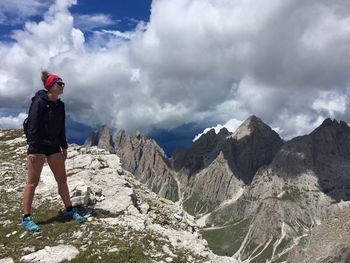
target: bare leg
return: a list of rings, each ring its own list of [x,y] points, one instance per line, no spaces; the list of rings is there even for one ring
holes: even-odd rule
[[[28,177],[25,187],[24,185],[23,202],[23,210],[24,214],[28,214],[31,213],[32,204],[36,187],[37,186],[39,182],[40,176],[45,160],[45,155],[41,154],[31,154],[27,156],[28,172]]]
[[[51,170],[53,173],[55,178],[58,185],[58,191],[62,199],[65,206],[66,207],[67,207],[71,206],[71,202],[67,182],[67,178],[65,168],[65,164],[64,159],[62,153],[56,153],[51,155],[47,156],[47,161],[49,165]]]

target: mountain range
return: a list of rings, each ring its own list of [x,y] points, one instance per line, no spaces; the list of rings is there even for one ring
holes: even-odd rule
[[[322,124],[309,134],[284,141],[280,136],[258,117],[251,116],[241,124],[235,132],[230,132],[223,127],[217,135],[214,129],[204,134],[186,149],[175,151],[169,159],[156,142],[139,133],[135,135],[128,135],[120,129],[114,141],[106,125],[86,140],[85,146],[95,145],[118,155],[123,168],[131,172],[154,192],[181,205],[186,212],[194,216],[201,228],[201,233],[215,253],[232,257],[240,262],[346,262],[350,260],[350,235],[340,234],[350,229],[350,129],[346,122],[329,119],[324,120]]]

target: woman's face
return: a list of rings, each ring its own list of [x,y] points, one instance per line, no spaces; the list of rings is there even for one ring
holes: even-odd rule
[[[60,82],[57,82],[54,84],[50,90],[50,92],[55,93],[53,94],[59,95],[63,93],[63,91],[65,84],[63,82],[59,81]]]

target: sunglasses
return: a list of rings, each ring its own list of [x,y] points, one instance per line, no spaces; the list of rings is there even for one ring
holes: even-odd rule
[[[63,82],[57,82],[55,83],[63,88],[65,87],[65,83]]]

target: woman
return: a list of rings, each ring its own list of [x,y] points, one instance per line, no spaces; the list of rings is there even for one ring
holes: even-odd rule
[[[43,71],[41,78],[46,90],[39,90],[32,99],[32,103],[29,110],[26,133],[28,146],[27,154],[28,172],[28,178],[24,188],[23,201],[23,209],[24,215],[21,224],[25,229],[31,232],[39,230],[39,226],[33,221],[31,214],[32,203],[36,187],[39,181],[41,172],[46,158],[48,165],[53,173],[58,185],[58,191],[66,208],[64,212],[65,217],[74,219],[81,222],[85,220],[72,205],[67,184],[67,179],[65,169],[65,161],[67,157],[67,149],[68,147],[65,134],[65,109],[64,104],[58,97],[63,91],[65,85],[60,77],[56,75],[52,75],[46,71]]]

